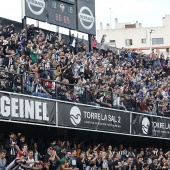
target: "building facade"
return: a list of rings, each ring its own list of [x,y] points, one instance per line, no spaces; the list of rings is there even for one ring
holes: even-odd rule
[[[100,30],[97,31],[97,37],[99,43],[103,34],[106,34],[105,42],[108,44],[118,48],[122,48],[122,47],[130,49],[134,49],[138,51],[142,51],[148,54],[151,50],[151,48],[155,50],[155,52],[160,53],[169,54],[170,42],[170,15],[166,15],[166,16],[162,18],[162,26],[158,27],[142,27],[142,24],[137,22],[135,24],[127,23],[119,23],[117,17],[115,20],[115,28],[111,29],[109,24],[107,24],[105,29],[104,30],[102,22],[100,25]]]

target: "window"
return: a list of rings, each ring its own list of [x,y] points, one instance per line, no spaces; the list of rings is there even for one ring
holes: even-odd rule
[[[110,43],[115,43],[115,40],[110,40]]]
[[[116,46],[116,40],[110,40],[110,45],[114,45],[115,48]]]
[[[152,38],[152,45],[159,44],[164,44],[164,42],[163,38]]]
[[[143,44],[146,43],[146,39],[141,39],[141,43]]]
[[[131,46],[132,44],[132,39],[126,39],[125,42],[126,47],[127,46]]]

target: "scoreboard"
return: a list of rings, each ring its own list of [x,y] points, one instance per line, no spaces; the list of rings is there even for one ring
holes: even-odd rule
[[[49,0],[48,7],[48,16],[47,21],[48,23],[64,27],[71,29],[77,30],[76,29],[77,20],[76,13],[76,5],[75,0],[59,0],[61,1],[55,0]]]
[[[41,21],[73,30],[77,30],[84,33],[94,35],[96,34],[95,10],[95,0],[23,0],[21,1],[25,3],[25,12],[24,16]]]

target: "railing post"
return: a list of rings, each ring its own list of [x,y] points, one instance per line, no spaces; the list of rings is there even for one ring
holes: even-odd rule
[[[137,98],[135,96],[135,111],[137,111]]]
[[[111,103],[113,109],[113,92],[111,92]]]
[[[23,94],[23,74],[21,74],[21,94]]]
[[[159,114],[159,112],[158,101],[156,101],[156,112],[158,116]]]
[[[85,86],[85,104],[87,104],[87,90]]]
[[[55,87],[56,99],[58,99],[58,86],[56,85],[58,85],[56,81],[55,83]]]

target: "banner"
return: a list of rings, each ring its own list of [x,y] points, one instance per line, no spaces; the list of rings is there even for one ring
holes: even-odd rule
[[[30,122],[34,123],[52,125],[56,125],[56,102],[54,101],[43,99],[28,97],[21,95],[17,95],[5,93],[0,93],[0,119],[10,120],[17,121],[26,122]]]
[[[25,15],[30,18],[41,21],[46,22],[46,0],[25,0]]]
[[[78,0],[77,3],[78,19],[78,31],[93,35],[96,35],[96,29],[95,12],[95,0]]]
[[[61,126],[66,126],[70,127],[88,129],[106,131],[121,133],[125,133],[130,134],[130,113],[124,113],[121,111],[112,110],[90,106],[75,105],[66,103],[60,103],[59,101],[58,106],[58,125]]]
[[[132,134],[137,135],[139,135],[151,137],[170,138],[170,119],[153,116],[141,115],[132,113]]]

